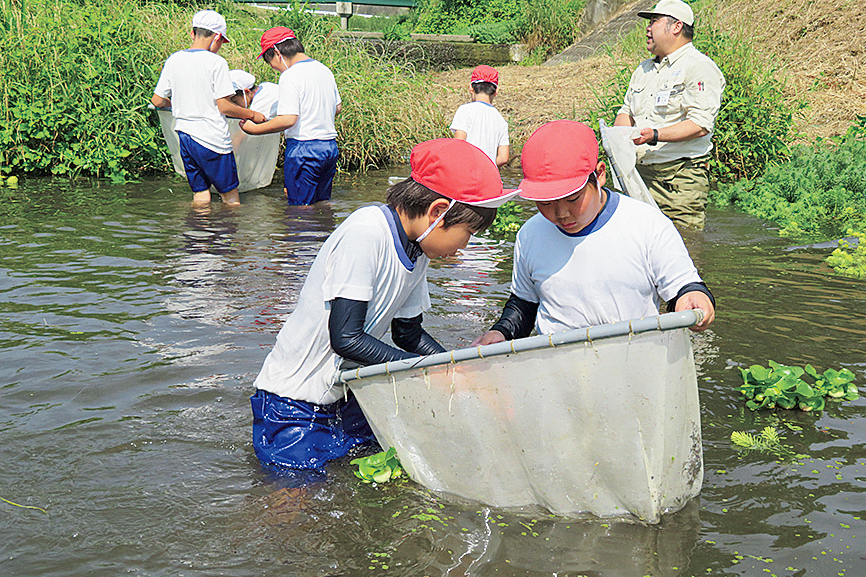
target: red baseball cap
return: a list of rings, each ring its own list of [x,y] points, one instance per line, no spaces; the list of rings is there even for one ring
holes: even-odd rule
[[[295,34],[291,29],[281,26],[277,26],[269,29],[263,33],[260,40],[261,52],[257,59],[262,57],[267,50],[286,40],[297,38]]]
[[[498,87],[498,83],[499,77],[498,72],[494,68],[487,65],[478,65],[473,71],[471,77],[470,84],[478,82],[488,82]]]
[[[523,177],[518,190],[522,198],[535,201],[551,201],[560,199],[575,193],[586,185],[590,175],[595,172],[598,162],[598,144],[594,131],[583,123],[565,120],[558,120],[546,124],[537,129],[529,138],[524,145],[521,158]]]
[[[420,143],[413,148],[410,155],[411,178],[420,184],[450,199],[469,205],[494,208],[516,196],[517,190],[503,190],[500,174],[495,164],[482,150],[464,140],[452,138],[441,138]]]

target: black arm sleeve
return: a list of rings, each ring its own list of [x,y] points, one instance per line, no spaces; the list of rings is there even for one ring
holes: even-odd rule
[[[707,295],[715,310],[716,304],[715,298],[705,283],[700,282],[698,283],[689,283],[681,288],[678,292],[676,296],[667,303],[666,308],[667,312],[674,312],[677,300],[686,293],[693,291],[697,291],[702,292]]]
[[[405,350],[423,355],[428,355],[443,352],[446,350],[422,328],[422,315],[420,314],[410,319],[395,318],[391,324],[392,339],[395,344]]]
[[[490,329],[501,332],[505,336],[506,340],[510,340],[527,337],[531,332],[534,325],[539,304],[528,301],[511,294],[505,306],[500,318]]]
[[[419,356],[400,350],[381,341],[364,332],[364,325],[367,308],[367,302],[341,298],[337,298],[329,302],[331,306],[328,325],[331,346],[339,356],[363,365],[370,365]]]

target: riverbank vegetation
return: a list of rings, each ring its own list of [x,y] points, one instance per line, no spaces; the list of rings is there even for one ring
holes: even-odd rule
[[[189,47],[190,20],[198,7],[187,3],[104,0],[82,3],[71,0],[30,0],[0,5],[0,66],[3,80],[0,95],[0,165],[4,174],[108,177],[117,181],[171,168],[156,117],[147,107],[163,63],[172,52]],[[447,135],[435,90],[430,90],[426,76],[369,54],[361,48],[328,38],[332,24],[306,11],[298,2],[281,11],[262,10],[226,1],[215,6],[227,19],[230,42],[219,51],[232,68],[242,68],[254,73],[259,81],[277,81],[277,74],[257,59],[261,31],[275,25],[288,25],[300,35],[308,54],[333,68],[345,104],[338,120],[342,170],[363,169],[403,161],[414,142]]]

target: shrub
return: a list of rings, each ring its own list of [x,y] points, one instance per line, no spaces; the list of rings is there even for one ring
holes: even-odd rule
[[[866,218],[866,130],[862,129],[863,117],[860,125],[856,125],[842,137],[828,141],[820,140],[810,145],[799,145],[793,148],[789,159],[783,163],[771,166],[759,178],[742,180],[732,184],[722,184],[714,195],[714,201],[719,204],[732,204],[751,214],[777,223],[781,226],[780,235],[824,239],[842,236],[848,229],[862,229]]]

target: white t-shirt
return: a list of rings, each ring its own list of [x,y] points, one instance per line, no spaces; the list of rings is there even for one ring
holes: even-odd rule
[[[514,261],[511,292],[518,297],[539,304],[535,329],[541,335],[583,327],[659,315],[659,303],[672,299],[684,285],[701,280],[681,237],[672,222],[657,208],[615,192],[608,191],[608,201],[595,221],[575,235],[567,234],[540,214],[533,216],[519,229],[514,251]]]
[[[277,115],[277,109],[279,98],[279,89],[277,84],[269,82],[262,82],[254,94],[249,108],[254,111],[262,113],[269,121]]]
[[[158,96],[171,100],[172,115],[176,118],[175,130],[190,135],[196,142],[213,151],[222,154],[232,153],[232,147],[228,124],[226,118],[219,110],[216,104],[216,99],[234,95],[235,91],[229,73],[229,68],[226,60],[216,54],[200,49],[190,49],[174,53],[166,61],[154,92]]]
[[[390,212],[386,207],[370,206],[356,210],[335,230],[322,246],[311,267],[294,310],[278,334],[275,347],[267,357],[254,385],[258,388],[288,398],[320,404],[330,404],[343,397],[345,388],[334,381],[343,359],[331,349],[328,326],[329,301],[338,297],[368,302],[364,331],[378,340],[385,334],[394,318],[413,318],[431,307],[426,278],[429,259],[424,255],[420,255],[413,266],[402,247]]]
[[[298,121],[285,131],[285,137],[300,140],[334,140],[337,135],[335,123],[336,106],[342,102],[331,70],[320,62],[308,58],[294,64],[280,75],[278,115],[298,115]]]
[[[483,150],[495,163],[498,147],[509,145],[508,124],[494,106],[485,102],[477,101],[459,106],[449,127],[453,131],[460,130],[467,133],[466,141]]]

